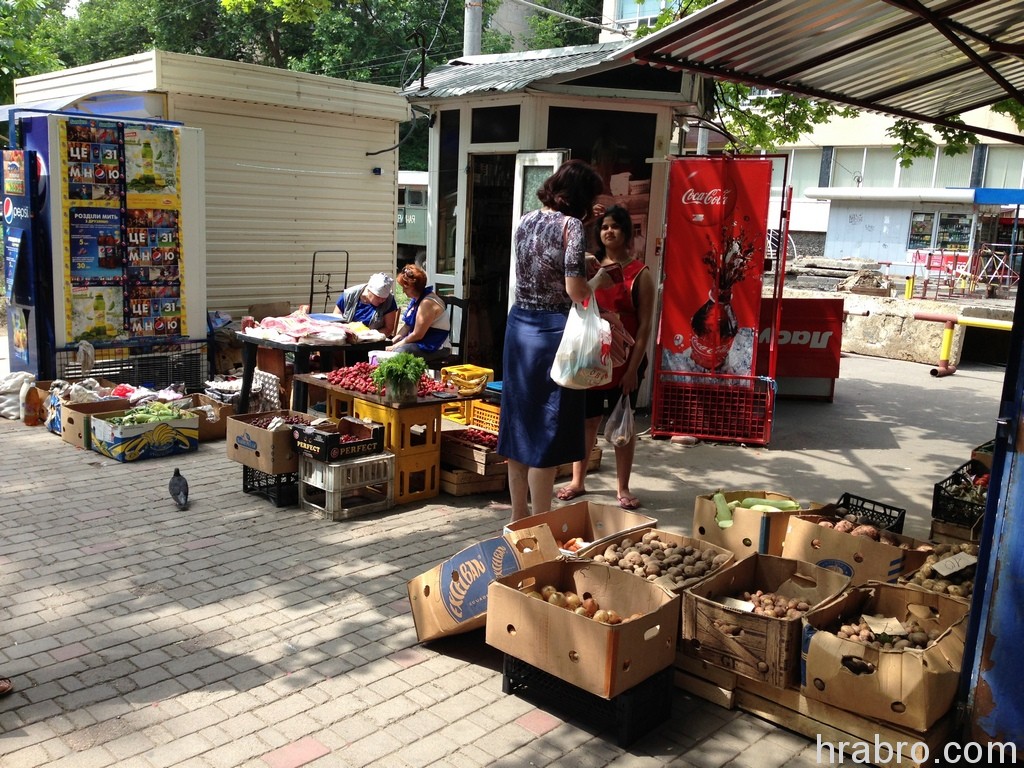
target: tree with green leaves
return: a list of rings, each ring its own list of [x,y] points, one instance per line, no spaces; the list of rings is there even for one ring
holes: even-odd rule
[[[13,102],[13,81],[17,78],[59,69],[62,63],[51,50],[26,32],[37,27],[48,13],[54,12],[52,7],[42,0],[0,0],[0,103],[7,104]]]

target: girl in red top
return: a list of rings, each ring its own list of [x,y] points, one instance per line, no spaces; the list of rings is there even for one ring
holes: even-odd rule
[[[656,286],[649,267],[632,256],[631,244],[633,231],[631,218],[626,208],[614,206],[606,210],[597,227],[599,245],[596,253],[600,266],[610,269],[621,268],[623,279],[610,287],[595,290],[595,297],[601,309],[617,312],[627,332],[636,340],[625,364],[614,369],[612,381],[605,387],[586,390],[585,435],[587,450],[584,460],[574,462],[572,481],[558,491],[557,497],[564,502],[584,494],[587,460],[592,452],[603,417],[608,414],[623,394],[629,395],[632,408],[636,407],[639,385],[647,366],[646,352],[652,328]],[[618,504],[624,509],[637,509],[641,503],[630,491],[629,485],[636,444],[636,434],[627,445],[615,447]]]

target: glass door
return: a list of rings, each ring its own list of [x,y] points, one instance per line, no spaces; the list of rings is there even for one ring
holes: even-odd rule
[[[482,153],[469,155],[469,172],[467,218],[467,235],[464,264],[467,310],[473,320],[467,326],[467,339],[463,341],[466,361],[500,372],[502,351],[507,314],[509,286],[505,278],[509,270],[509,244],[512,238],[512,226],[514,155],[510,153]]]
[[[568,149],[554,149],[550,150],[520,152],[516,154],[511,220],[513,233],[518,222],[523,214],[542,207],[536,193],[545,180],[564,162],[569,159],[570,153]],[[515,298],[515,287],[516,283],[514,253],[514,244],[510,241],[510,262],[507,306],[510,310]]]

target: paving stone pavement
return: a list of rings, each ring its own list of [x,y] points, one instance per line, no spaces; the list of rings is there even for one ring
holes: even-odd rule
[[[419,646],[409,608],[405,583],[445,557],[498,531],[510,512],[504,494],[455,498],[447,495],[363,518],[332,523],[242,492],[241,466],[227,459],[223,442],[207,443],[189,455],[124,464],[73,447],[42,429],[0,418],[0,674],[14,679],[17,691],[0,699],[0,767],[101,768],[296,768],[527,766],[798,768],[817,764],[815,743],[751,715],[726,710],[675,690],[670,719],[626,748],[581,720],[502,692],[501,654],[485,644],[482,630]],[[846,357],[835,403],[780,403],[771,447],[704,444],[686,448],[644,436],[640,442],[633,488],[665,528],[688,534],[694,495],[721,487],[767,487],[811,499],[832,500],[845,490],[892,502],[910,494],[908,531],[926,526],[931,485],[967,459],[962,454],[991,435],[998,401],[1002,369],[963,370],[949,379],[930,379],[925,366]],[[609,454],[589,483],[590,497],[611,502],[615,484]],[[190,482],[192,504],[182,513],[168,496],[167,481],[176,465]]]

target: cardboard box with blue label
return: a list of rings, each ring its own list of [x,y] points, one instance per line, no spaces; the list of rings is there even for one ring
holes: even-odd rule
[[[258,471],[269,474],[281,474],[298,473],[298,453],[292,433],[292,425],[297,424],[308,424],[309,420],[304,414],[288,410],[280,410],[229,416],[226,429],[226,448],[228,458]]]
[[[101,454],[122,462],[129,462],[190,452],[198,450],[198,416],[181,411],[182,417],[165,420],[133,424],[121,424],[111,420],[125,415],[125,411],[92,415],[90,424],[92,449]]]
[[[888,532],[869,525],[853,526],[858,535],[832,527],[824,527],[820,523],[834,523],[833,518],[803,514],[790,517],[782,552],[783,557],[811,563],[849,576],[853,585],[863,584],[869,581],[894,582],[902,575],[920,568],[932,549],[930,544],[905,536]]]
[[[488,587],[495,578],[506,576],[527,567],[556,559],[560,553],[549,527],[542,525],[515,531],[506,531],[504,535],[477,543],[459,552],[428,571],[409,581],[407,585],[418,641],[425,642],[446,636],[468,632],[484,626],[486,622]]]

